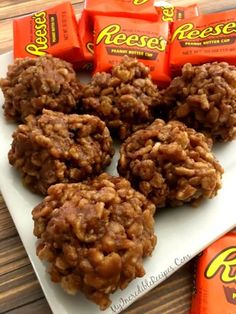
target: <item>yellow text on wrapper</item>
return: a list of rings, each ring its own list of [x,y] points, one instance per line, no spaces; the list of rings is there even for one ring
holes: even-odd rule
[[[177,28],[172,36],[172,43],[175,39],[179,40],[183,40],[186,39],[191,40],[200,39],[204,39],[211,36],[228,35],[234,33],[236,33],[236,22],[231,21],[233,22],[224,23],[220,23],[214,26],[210,26],[203,29],[202,30],[196,29],[194,24],[192,23],[187,23],[182,25]]]
[[[206,270],[205,273],[206,278],[210,279],[218,274],[220,277],[221,281],[225,283],[229,283],[233,282],[236,283],[236,247],[230,247],[222,251],[211,261]]]
[[[144,48],[145,47],[153,50],[164,51],[165,51],[167,42],[162,36],[158,37],[151,37],[147,35],[141,35],[141,36],[137,34],[128,35],[124,33],[120,32],[121,28],[121,26],[117,24],[111,24],[103,29],[98,35],[96,41],[96,45],[97,45],[103,41],[106,45],[110,45],[112,44],[116,46],[127,45],[128,47],[132,47],[135,46],[140,48]]]
[[[29,54],[37,56],[43,56],[46,54],[48,47],[48,41],[47,34],[48,36],[47,25],[47,16],[46,12],[42,11],[33,15],[32,18],[33,19],[35,23],[34,28],[35,42],[33,43],[28,44],[25,48],[25,49]]]
[[[140,5],[147,3],[147,2],[151,0],[133,0],[133,4],[137,6]]]
[[[163,13],[162,20],[162,21],[167,22],[173,22],[175,10],[175,7],[173,6],[169,6],[171,7],[164,7],[160,8],[162,9],[162,15]]]

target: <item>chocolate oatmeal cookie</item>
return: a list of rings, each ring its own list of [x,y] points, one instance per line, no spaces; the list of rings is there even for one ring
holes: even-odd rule
[[[211,137],[215,141],[230,141],[236,138],[236,67],[224,62],[214,62],[196,66],[193,66],[189,63],[184,65],[182,69],[182,75],[174,79],[164,93],[163,98],[164,103],[171,106],[169,118],[179,120],[185,123],[186,125],[206,134]]]
[[[75,109],[77,101],[81,98],[82,84],[76,79],[76,74],[71,64],[67,62],[49,55],[32,59],[31,58],[17,59],[15,60],[14,64],[9,66],[6,79],[0,79],[0,86],[2,89],[5,99],[4,105],[3,106],[5,115],[7,119],[19,122],[24,122],[26,117],[31,114],[36,115],[41,114],[43,108],[66,113],[71,113]]]
[[[163,120],[157,119],[151,125],[144,129],[136,132],[132,135],[122,144],[120,151],[120,158],[118,166],[119,174],[127,178],[132,184],[134,188],[136,188],[159,207],[174,206],[179,206],[188,203],[195,205],[202,199],[211,198],[216,195],[221,186],[221,177],[224,171],[211,151],[212,140],[197,132],[194,129],[188,128],[182,123],[178,121],[171,121],[166,124]]]
[[[154,112],[160,102],[160,96],[157,87],[152,81],[149,75],[149,68],[137,60],[126,56],[119,65],[114,66],[111,73],[96,73],[92,78],[91,82],[85,87],[82,102],[82,108],[79,109],[83,112],[97,115],[104,121],[105,121],[109,129],[114,132],[120,139],[124,139],[134,131],[148,124],[154,120]]]
[[[97,177],[84,183],[66,184],[58,184],[51,186],[48,190],[48,196],[32,211],[34,222],[34,233],[39,239],[37,254],[41,260],[46,260],[49,264],[49,271],[52,281],[60,283],[67,293],[74,294],[79,291],[83,292],[87,298],[99,305],[102,310],[106,309],[111,303],[109,295],[113,293],[118,289],[124,289],[135,277],[142,277],[145,273],[143,265],[143,258],[151,254],[156,244],[156,237],[154,233],[154,216],[155,206],[145,196],[134,190],[126,179],[119,177],[113,177],[108,174],[104,173]]]
[[[73,114],[69,115],[44,109],[42,115],[36,117],[31,115],[26,118],[26,124],[19,125],[13,135],[13,143],[8,155],[10,164],[19,170],[22,174],[24,184],[37,193],[46,194],[49,186],[56,183],[63,182],[78,182],[85,179],[90,176],[93,176],[102,172],[106,166],[110,164],[114,151],[111,138],[108,130],[104,122],[97,117],[89,115],[81,115]]]

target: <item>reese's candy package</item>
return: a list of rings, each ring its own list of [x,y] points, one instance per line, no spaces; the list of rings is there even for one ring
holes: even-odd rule
[[[169,31],[169,23],[161,23],[142,20],[114,17],[103,17],[97,16],[95,19],[95,39],[94,43],[95,65],[95,72],[109,71],[112,67],[114,65],[118,64],[124,55],[135,57],[149,67],[151,72],[152,78],[160,85],[166,85],[170,80],[168,58],[168,48],[167,43]]]
[[[96,16],[116,16],[135,18],[145,19],[155,21],[157,20],[157,14],[153,5],[153,0],[93,0],[86,0],[85,3],[85,7],[83,11],[82,16],[78,24],[78,33],[79,39],[83,61],[85,64],[93,62],[93,42],[94,18]]]
[[[236,233],[231,232],[222,237],[206,249],[198,260],[196,272],[196,290],[193,297],[191,310],[190,314],[232,314],[236,313]]]
[[[14,41],[14,58],[21,57],[21,58],[28,57],[35,57],[42,56],[46,54],[50,54],[68,61],[73,62],[78,60],[80,51],[79,42],[77,35],[77,28],[75,15],[72,6],[70,2],[65,2],[61,4],[36,13],[13,21]]]
[[[155,21],[157,20],[157,14],[154,6],[153,5],[154,0],[85,0],[85,9],[89,14],[91,16],[103,15],[104,16],[110,16],[131,17],[145,19]]]
[[[94,51],[93,46],[94,37],[93,30],[93,22],[91,18],[86,11],[83,11],[78,23],[78,33],[79,41],[81,49],[82,62],[84,62],[84,64],[92,64]]]
[[[232,64],[236,64],[236,10],[235,10],[211,14],[209,14],[185,20],[177,21],[173,22],[170,51],[170,64],[173,71],[175,71],[182,67],[187,62],[194,64],[202,64],[207,62],[220,61],[225,61]]]
[[[197,4],[193,4],[189,6],[184,7],[174,6],[168,2],[162,1],[156,1],[155,0],[154,5],[156,9],[158,17],[158,21],[168,22],[172,22],[176,20],[180,20],[193,17],[199,16],[199,9]]]

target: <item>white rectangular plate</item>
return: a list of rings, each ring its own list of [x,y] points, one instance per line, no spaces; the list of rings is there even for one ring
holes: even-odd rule
[[[112,306],[103,313],[119,313],[140,297],[159,284],[211,243],[236,225],[235,189],[236,185],[236,141],[230,143],[218,145],[215,149],[215,153],[226,171],[223,177],[223,187],[216,198],[202,203],[200,207],[194,208],[188,206],[163,210],[156,214],[155,230],[158,237],[158,243],[152,257],[146,258],[145,263],[146,275],[142,278],[134,280],[125,290],[116,292],[112,297]],[[42,199],[22,186],[19,174],[9,165],[7,156],[12,140],[11,136],[16,126],[5,121],[1,107],[0,112],[0,188],[20,236],[45,294],[53,312],[57,314],[67,314],[101,313],[97,306],[89,301],[80,293],[73,297],[68,295],[56,284],[51,283],[44,264],[40,262],[35,253],[36,240],[33,234],[33,223],[31,215],[32,208]],[[0,77],[5,77],[8,65],[12,63],[12,53],[0,56]],[[116,163],[118,156],[118,152],[108,170],[112,174],[116,174]],[[0,105],[2,108],[3,100],[2,93],[0,93]]]

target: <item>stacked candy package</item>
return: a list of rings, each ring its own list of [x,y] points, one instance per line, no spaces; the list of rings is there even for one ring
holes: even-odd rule
[[[70,2],[66,2],[34,14],[14,21],[14,57],[33,57],[42,56],[48,54],[61,58],[72,63],[76,69],[90,69],[94,68],[94,72],[109,71],[115,65],[119,63],[124,55],[135,57],[149,67],[153,80],[161,86],[167,86],[170,81],[169,60],[169,44],[171,24],[173,20],[199,15],[198,6],[194,5],[184,8],[170,6],[166,1],[161,7],[152,0],[112,0],[108,2],[103,0],[87,0],[83,11],[78,21],[76,21],[76,17]]]

